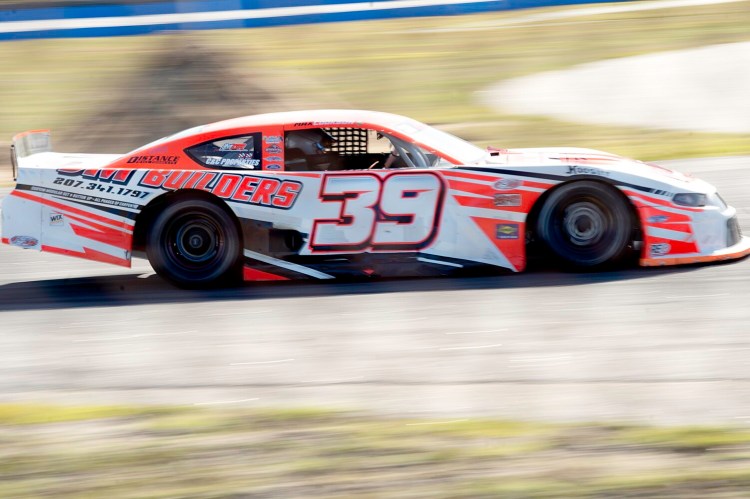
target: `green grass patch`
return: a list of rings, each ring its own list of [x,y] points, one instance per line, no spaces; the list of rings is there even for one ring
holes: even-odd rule
[[[561,69],[588,62],[654,52],[750,40],[750,1],[721,4],[518,23],[531,13],[576,10],[579,6],[448,17],[352,22],[257,29],[212,31],[153,36],[6,42],[0,45],[0,64],[5,70],[0,86],[0,141],[7,141],[13,133],[27,129],[79,130],[86,122],[127,94],[128,82],[135,81],[150,64],[176,46],[200,45],[230,55],[231,66],[240,74],[262,82],[292,108],[341,106],[394,112],[439,125],[481,145],[516,147],[569,145],[596,148],[643,159],[655,159],[744,154],[750,153],[750,134],[712,134],[579,124],[495,112],[481,104],[480,94],[491,83],[536,72]],[[180,112],[168,106],[170,96],[191,83],[179,80],[179,67],[174,68],[175,77],[153,82],[154,93],[164,105],[160,112]],[[101,140],[114,151],[141,144],[118,144],[119,135],[111,132]],[[254,102],[236,102],[236,114],[252,114]]]
[[[655,445],[677,450],[692,451],[704,451],[726,446],[740,446],[750,444],[750,431],[744,429],[707,427],[690,427],[668,428],[659,427],[655,428],[636,428],[622,430],[619,434],[624,441],[641,445]]]
[[[245,496],[294,497],[514,497],[518,498],[639,496],[648,497],[703,497],[713,494],[738,498],[750,485],[750,456],[745,450],[747,432],[739,428],[697,427],[661,428],[586,424],[568,425],[486,420],[419,420],[312,409],[255,410],[236,408],[66,407],[32,404],[0,404],[0,497],[222,497]],[[711,452],[683,452],[697,446]]]
[[[151,407],[146,409],[123,406],[93,406],[89,407],[34,404],[27,404],[23,403],[13,404],[0,404],[0,425],[32,425],[94,420],[105,418],[119,418],[171,414],[180,411],[175,408],[159,408]]]

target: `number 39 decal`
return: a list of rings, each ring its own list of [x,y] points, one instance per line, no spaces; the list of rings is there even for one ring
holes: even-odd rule
[[[321,187],[320,198],[323,203],[336,203],[339,209],[339,218],[314,220],[309,248],[314,252],[413,251],[419,250],[431,244],[437,234],[442,208],[444,188],[442,180],[437,174],[425,172],[415,173],[400,172],[383,177],[370,173],[329,175],[324,178]]]

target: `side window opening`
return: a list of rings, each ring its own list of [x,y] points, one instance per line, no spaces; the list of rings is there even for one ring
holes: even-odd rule
[[[375,130],[346,127],[328,127],[323,128],[286,131],[285,137],[285,171],[319,171],[360,170],[374,168],[412,168],[433,166],[440,159],[417,146]]]
[[[251,169],[256,170],[261,168],[261,133],[253,133],[239,136],[227,137],[203,143],[186,149],[186,153],[201,165],[212,168],[241,169]]]

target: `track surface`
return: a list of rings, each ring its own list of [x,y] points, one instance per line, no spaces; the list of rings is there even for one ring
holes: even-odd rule
[[[256,284],[221,291],[186,291],[175,289],[150,273],[150,267],[141,260],[132,271],[4,246],[0,246],[0,399],[91,404],[130,403],[269,406],[316,406],[452,419],[484,416],[557,421],[632,421],[663,424],[688,423],[750,424],[750,259],[728,264],[571,275],[548,270],[497,277],[393,280],[361,283],[306,283]],[[693,172],[718,186],[725,199],[739,209],[743,230],[750,234],[750,158],[726,158],[718,160],[691,160],[669,165]]]

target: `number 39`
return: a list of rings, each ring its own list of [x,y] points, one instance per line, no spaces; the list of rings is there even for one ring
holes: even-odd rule
[[[437,235],[443,201],[443,183],[436,173],[392,173],[383,178],[375,174],[364,173],[331,175],[325,177],[321,186],[320,198],[323,203],[335,203],[339,205],[339,218],[314,219],[310,245],[312,252],[412,251],[429,246]]]

